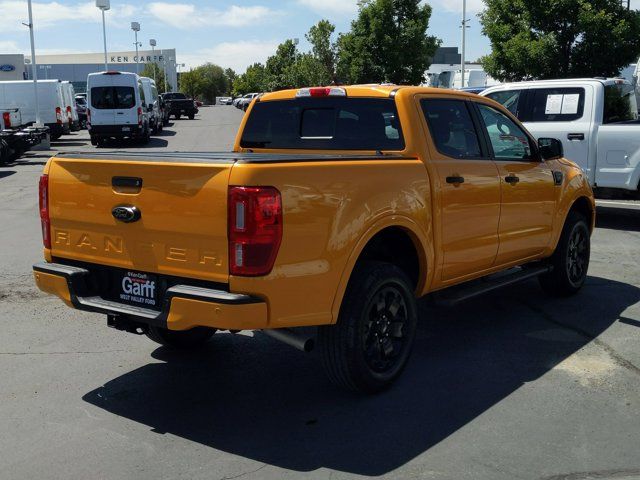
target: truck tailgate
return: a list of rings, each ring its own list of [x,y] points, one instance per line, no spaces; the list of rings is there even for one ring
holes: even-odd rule
[[[146,272],[228,283],[227,204],[228,179],[234,160],[219,158],[210,162],[183,162],[177,157],[165,162],[150,156],[131,159],[119,160],[117,155],[101,158],[84,158],[80,155],[52,158],[48,172],[52,246],[52,258],[62,258]],[[120,206],[136,207],[140,214],[139,220],[127,223],[117,219],[113,209]],[[136,183],[136,179],[141,179],[141,186],[129,186]]]

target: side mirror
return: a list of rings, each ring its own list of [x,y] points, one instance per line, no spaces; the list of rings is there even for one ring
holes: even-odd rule
[[[553,138],[540,138],[538,141],[538,145],[541,157],[545,160],[550,160],[560,158],[564,156],[563,144],[560,140]]]

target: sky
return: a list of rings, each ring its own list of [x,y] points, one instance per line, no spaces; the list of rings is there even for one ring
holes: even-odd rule
[[[147,49],[151,38],[157,39],[157,48],[176,48],[177,63],[184,63],[188,69],[209,61],[241,72],[253,62],[264,62],[268,56],[274,53],[278,44],[289,38],[300,38],[300,50],[307,51],[308,45],[304,36],[310,27],[322,19],[328,19],[336,25],[336,32],[346,32],[357,13],[357,0],[289,0],[279,1],[257,0],[183,0],[179,1],[111,0],[111,10],[107,11],[107,45],[109,52],[134,50],[134,35],[130,28],[130,21],[140,22],[139,40]],[[100,12],[93,1],[71,0],[33,0],[36,54],[79,53],[103,52],[103,45]],[[27,0],[0,0],[0,12],[4,18],[0,32],[0,53],[29,53],[29,30],[21,24],[28,21]],[[428,33],[442,39],[442,46],[460,46],[462,0],[429,0],[433,10]],[[489,52],[490,46],[488,39],[482,35],[477,16],[483,7],[483,0],[467,0],[467,17],[470,21],[467,33],[467,60],[472,61]],[[637,3],[640,8],[640,0],[634,0],[632,4]]]

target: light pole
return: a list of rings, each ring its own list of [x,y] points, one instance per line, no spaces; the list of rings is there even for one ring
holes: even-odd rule
[[[131,22],[131,28],[134,32],[135,37],[136,63],[136,73],[139,74],[139,59],[138,50],[139,42],[138,44],[137,34],[140,30],[140,24],[137,22]]]
[[[466,0],[462,0],[463,2],[462,17],[462,36],[461,59],[461,88],[465,88],[465,66],[466,34],[467,22],[469,21],[466,17]]]
[[[44,70],[45,72],[45,80],[48,80],[48,71],[53,67],[50,65],[40,65],[39,68]]]
[[[149,43],[152,49],[153,65],[153,72],[154,84],[156,81],[156,72],[157,64],[155,58],[155,51],[154,49],[157,43],[155,39],[150,39]]]
[[[38,86],[37,64],[35,55],[34,34],[32,6],[32,1],[28,0],[28,7],[29,23],[25,25],[29,28],[30,32],[31,59],[33,83],[34,85],[34,96],[35,118],[35,127],[41,127],[43,126],[40,121],[40,117],[38,93]]]
[[[102,16],[103,35],[104,51],[104,63],[105,71],[109,70],[108,69],[107,51],[106,36],[105,15],[105,11],[110,10],[110,0],[96,0],[96,6],[101,10]]]

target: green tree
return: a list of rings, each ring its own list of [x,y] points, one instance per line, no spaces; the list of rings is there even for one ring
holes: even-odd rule
[[[156,63],[146,63],[139,76],[149,77],[148,78],[155,79],[156,83],[156,87],[159,93],[170,91],[170,85],[166,85],[165,76],[162,68]],[[154,70],[155,72],[155,78],[154,75]]]
[[[219,66],[211,63],[207,63],[194,69],[199,77],[198,90],[198,96],[211,103],[215,102],[216,97],[224,95],[228,90],[228,81],[223,69]]]
[[[292,40],[288,39],[277,47],[276,53],[267,59],[265,67],[265,72],[268,78],[267,89],[271,91],[294,87],[294,68],[299,56],[296,46]]]
[[[420,84],[440,41],[427,33],[432,10],[428,4],[424,4],[419,0],[370,0],[361,2],[358,18],[351,23],[351,32],[340,35],[337,43],[338,65],[338,76],[349,83],[392,82],[398,84]]]
[[[180,78],[180,91],[184,93],[190,97],[196,97],[200,94],[201,90],[202,79],[200,73],[197,69],[193,69],[189,71],[181,73]]]
[[[312,45],[312,49],[313,57],[317,60],[318,66],[323,70],[317,74],[313,74],[321,80],[315,85],[325,85],[331,83],[337,83],[336,68],[337,55],[336,54],[336,44],[332,41],[331,37],[335,30],[335,26],[326,20],[320,20],[317,25],[312,26],[306,36],[307,41]],[[308,59],[304,59],[304,63],[309,64]]]
[[[244,74],[238,76],[234,82],[232,93],[234,96],[243,95],[247,93],[258,92],[263,92],[268,90],[267,85],[267,76],[264,65],[260,63],[255,63],[247,68]]]
[[[492,76],[502,81],[515,81],[531,79],[568,78],[573,77],[614,76],[619,74],[621,68],[635,61],[640,53],[640,17],[637,11],[628,11],[619,0],[486,0],[487,9],[479,15],[484,34],[490,38],[493,52],[482,59],[483,68]]]
[[[229,94],[232,90],[233,89],[233,85],[237,77],[237,76],[236,72],[232,69],[231,68],[227,68],[224,73],[227,78],[228,84],[228,88],[225,94]]]

